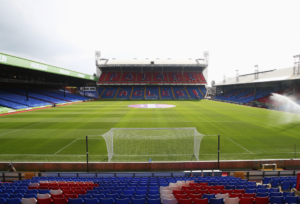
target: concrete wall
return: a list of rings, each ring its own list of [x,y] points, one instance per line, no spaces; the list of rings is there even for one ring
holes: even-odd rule
[[[89,163],[89,171],[94,172],[110,172],[108,171],[117,172],[122,172],[126,171],[130,172],[135,171],[171,171],[194,170],[205,170],[218,169],[218,163],[215,161],[208,161],[206,162],[169,162],[141,163]],[[86,163],[34,163],[28,162],[24,163],[20,162],[13,162],[14,167],[19,171],[31,171],[42,172],[46,171],[61,172],[63,171],[68,172],[84,172],[88,169]],[[260,169],[260,164],[276,163],[278,168],[296,169],[300,168],[300,160],[258,160],[256,161],[224,161],[220,162],[220,169],[233,170],[242,169],[247,170],[256,169]],[[0,162],[0,171],[4,171],[5,167],[9,164],[6,162]]]

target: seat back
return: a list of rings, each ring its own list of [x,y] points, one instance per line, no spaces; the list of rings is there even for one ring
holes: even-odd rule
[[[237,197],[233,198],[226,198],[225,200],[225,204],[239,204],[239,198]]]
[[[268,196],[266,197],[256,197],[255,200],[255,204],[268,204],[269,202],[269,197]]]

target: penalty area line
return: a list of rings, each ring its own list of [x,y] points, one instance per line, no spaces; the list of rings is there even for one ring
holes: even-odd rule
[[[66,148],[75,142],[79,139],[81,138],[78,138],[76,139],[72,142],[61,149],[54,154],[55,155],[62,151],[62,150]]]
[[[242,146],[232,140],[228,138],[226,138],[238,146],[245,150],[251,154],[254,154]]]

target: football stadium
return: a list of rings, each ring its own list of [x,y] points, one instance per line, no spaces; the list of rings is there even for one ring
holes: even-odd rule
[[[300,68],[299,13],[300,1],[240,1],[236,0],[198,1],[157,1],[119,0],[115,1],[43,0],[3,0],[0,4],[0,204],[300,204]]]
[[[257,68],[254,73],[227,78],[215,85],[215,94],[208,95],[207,85],[208,53],[204,53],[204,59],[173,60],[169,59],[121,60],[100,58],[101,52],[95,52],[96,71],[93,76],[6,54],[0,52],[0,122],[0,148],[1,162],[0,203],[7,204],[130,204],[193,204],[208,204],[298,203],[298,192],[300,176],[296,177],[300,163],[298,150],[300,141],[299,136],[300,67],[298,61],[290,68],[259,72]]]

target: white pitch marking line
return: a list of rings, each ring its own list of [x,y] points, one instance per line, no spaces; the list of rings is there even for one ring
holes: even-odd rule
[[[228,138],[226,138],[232,142],[245,150],[250,153],[253,154],[253,153],[248,150],[235,142],[232,140]]]
[[[44,123],[45,122],[41,122],[41,123],[36,124],[26,127],[19,129],[9,132],[5,133],[0,135],[1,136],[12,133],[17,131],[31,127],[37,125]]]
[[[73,142],[72,142],[61,149],[54,154],[55,155],[61,151],[69,146],[78,140],[80,138],[75,139]]]

